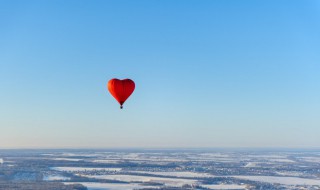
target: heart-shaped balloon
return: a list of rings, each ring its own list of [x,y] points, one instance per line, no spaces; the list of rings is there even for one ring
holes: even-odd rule
[[[123,107],[124,102],[129,98],[129,97],[133,92],[135,88],[135,84],[131,79],[127,79],[121,80],[114,78],[115,79],[111,79],[108,83],[108,89],[112,96],[119,102],[121,110]]]

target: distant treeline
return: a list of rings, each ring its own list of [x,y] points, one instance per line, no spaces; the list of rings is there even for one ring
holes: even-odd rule
[[[65,184],[57,182],[16,182],[4,181],[0,181],[0,189],[9,190],[88,190],[87,187],[84,186],[80,184],[65,185]]]

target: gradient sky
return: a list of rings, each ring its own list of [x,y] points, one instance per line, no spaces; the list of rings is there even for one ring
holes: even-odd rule
[[[30,1],[0,0],[0,148],[25,147],[45,147],[49,148],[72,147],[97,148],[120,147],[313,147],[320,147],[320,1],[296,0],[240,1],[185,0],[105,1],[62,0],[48,1]],[[132,78],[136,83],[136,90],[122,110],[106,89],[106,83],[113,77],[120,78]]]

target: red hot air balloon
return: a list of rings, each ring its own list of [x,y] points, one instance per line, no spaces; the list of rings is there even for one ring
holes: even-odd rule
[[[133,92],[135,88],[135,84],[131,79],[127,79],[121,80],[114,78],[109,81],[107,87],[108,85],[108,89],[112,96],[119,102],[121,110],[123,107],[123,105],[124,103]]]

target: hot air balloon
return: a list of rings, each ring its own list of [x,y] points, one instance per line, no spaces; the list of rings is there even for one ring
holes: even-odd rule
[[[129,97],[133,92],[135,88],[135,83],[130,79],[125,79],[121,80],[114,78],[109,81],[107,85],[109,91],[114,98],[119,102],[121,110],[123,107],[124,102],[129,98]]]

